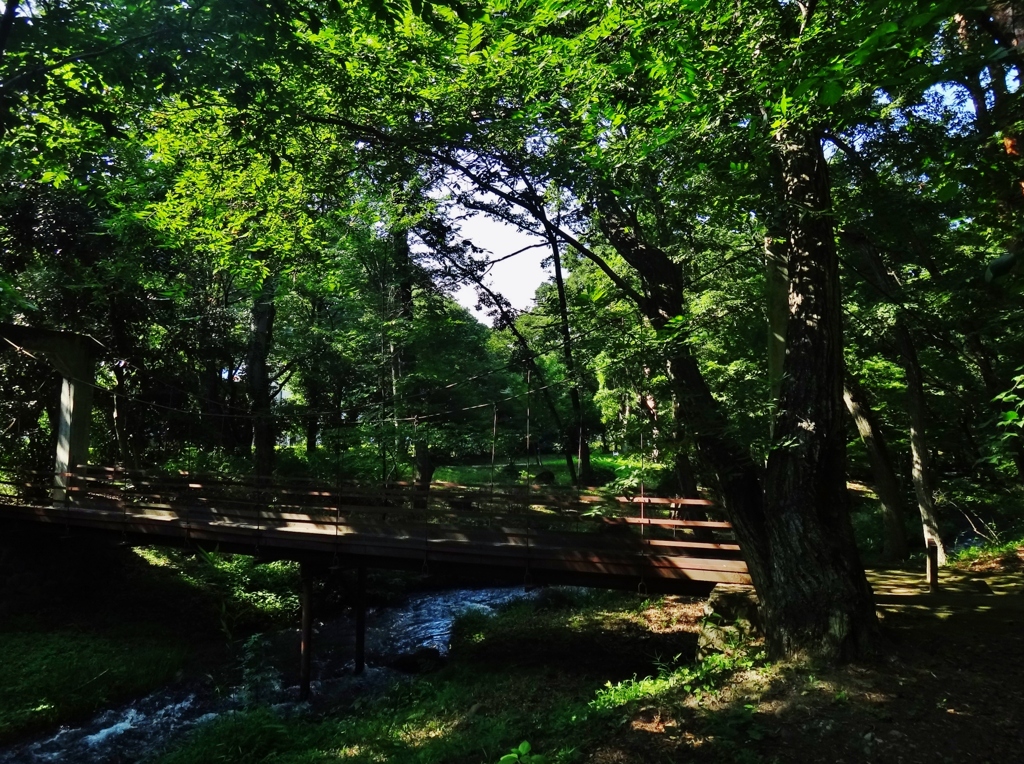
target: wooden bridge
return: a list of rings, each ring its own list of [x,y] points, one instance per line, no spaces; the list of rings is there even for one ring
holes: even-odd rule
[[[97,534],[135,544],[190,546],[333,567],[399,568],[473,575],[528,584],[571,584],[655,593],[706,594],[717,583],[750,583],[746,567],[727,521],[708,518],[715,508],[707,500],[637,496],[605,496],[526,485],[494,487],[435,484],[428,492],[403,483],[380,488],[353,484],[327,485],[295,480],[274,482],[188,474],[165,475],[91,466],[64,473],[60,491],[53,489],[52,474],[31,476],[26,480],[0,480],[0,523],[47,528],[66,534]]]
[[[399,484],[383,487],[314,484],[307,481],[264,481],[182,473],[170,475],[88,466],[57,474],[43,473],[21,479],[0,479],[0,527],[27,527],[68,536],[94,535],[135,545],[170,545],[249,554],[264,559],[292,559],[302,563],[302,618],[300,658],[300,698],[309,697],[312,645],[312,580],[317,569],[355,568],[358,572],[356,599],[356,673],[364,668],[366,571],[369,566],[459,574],[528,585],[561,584],[633,589],[642,593],[708,594],[716,583],[751,583],[728,521],[707,519],[715,507],[707,500],[586,494],[537,486],[489,487],[436,484],[427,489]]]
[[[560,583],[657,593],[706,594],[716,583],[751,583],[747,569],[727,521],[709,518],[714,506],[706,500],[587,494],[538,486],[488,487],[435,484],[428,489],[399,484],[384,487],[232,478],[214,475],[160,474],[92,466],[72,467],[88,460],[95,360],[101,349],[95,340],[79,335],[0,323],[0,339],[25,352],[38,352],[48,359],[63,376],[54,471],[15,478],[0,475],[0,526],[54,531],[63,536],[94,535],[136,545],[172,545],[250,554],[265,559],[292,559],[302,563],[301,695],[308,696],[311,664],[312,582],[316,569],[350,567],[359,570],[356,609],[356,672],[362,669],[365,622],[365,574],[368,567],[416,569],[537,585]]]

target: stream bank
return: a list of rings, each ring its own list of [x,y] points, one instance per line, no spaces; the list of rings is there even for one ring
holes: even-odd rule
[[[0,750],[0,764],[41,764],[45,762],[133,762],[147,759],[200,724],[253,707],[267,706],[284,715],[310,709],[297,703],[298,633],[294,628],[265,635],[256,634],[244,641],[237,657],[242,683],[230,688],[218,687],[213,677],[176,683],[137,700],[104,711],[79,725],[63,725],[58,732]],[[368,669],[362,676],[353,676],[354,624],[352,616],[338,616],[318,625],[315,636],[312,706],[317,707],[355,698],[366,700],[397,680],[401,673],[439,668],[447,655],[453,620],[466,610],[485,617],[516,599],[532,596],[520,587],[447,590],[411,593],[401,605],[376,607],[368,613],[367,640]]]

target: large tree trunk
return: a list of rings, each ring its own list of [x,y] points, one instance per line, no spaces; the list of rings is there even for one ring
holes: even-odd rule
[[[773,407],[777,406],[782,384],[786,350],[786,329],[789,318],[789,291],[788,268],[784,247],[775,235],[770,235],[765,238],[766,288],[766,307],[767,311],[769,400]],[[771,425],[774,426],[774,416]]]
[[[857,552],[845,500],[845,440],[842,428],[842,368],[838,268],[828,209],[827,175],[819,141],[805,134],[780,143],[786,200],[792,211],[788,221],[791,288],[789,305],[788,346],[777,435],[765,492],[748,448],[736,442],[686,343],[678,340],[670,352],[668,369],[673,392],[702,458],[716,473],[724,501],[761,600],[768,648],[774,656],[805,654],[829,660],[854,658],[872,651],[878,628],[871,591]],[[680,267],[664,252],[642,240],[639,223],[621,210],[612,197],[599,199],[601,228],[616,250],[643,279],[644,294],[638,304],[657,329],[664,329],[683,312],[683,280]]]
[[[765,487],[765,513],[771,560],[767,575],[773,596],[764,599],[762,611],[771,653],[779,655],[801,653],[847,659],[872,651],[879,630],[872,596],[855,543],[847,502],[843,388],[842,324],[838,258],[835,246],[827,166],[818,136],[809,130],[781,131],[776,140],[785,223],[790,291],[786,356],[772,449],[768,460]]]
[[[246,370],[250,399],[250,410],[253,420],[253,435],[254,469],[257,477],[268,478],[273,470],[276,441],[276,431],[271,415],[271,385],[268,361],[273,339],[273,332],[276,309],[275,303],[278,275],[274,271],[265,277],[258,293],[254,300],[251,315],[252,332]]]
[[[866,449],[874,478],[875,489],[881,505],[883,522],[883,559],[892,562],[905,559],[909,551],[903,518],[906,514],[905,504],[887,444],[861,389],[855,381],[850,379],[844,392],[844,400]]]

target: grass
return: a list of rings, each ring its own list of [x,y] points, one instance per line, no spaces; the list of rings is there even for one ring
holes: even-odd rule
[[[184,644],[153,637],[126,639],[124,635],[106,636],[71,630],[51,632],[0,632],[0,653],[5,657],[0,664],[0,692],[5,700],[0,706],[0,742],[40,730],[60,722],[82,717],[113,703],[147,692],[169,681],[182,668],[187,652]]]
[[[10,742],[60,724],[76,722],[101,709],[154,691],[186,671],[198,675],[224,670],[229,642],[254,631],[292,624],[297,607],[297,564],[283,563],[258,564],[250,557],[86,544],[77,540],[40,542],[27,539],[21,545],[15,540],[0,576],[4,583],[0,600],[0,656],[0,743]]]
[[[510,465],[506,459],[500,459],[493,465],[493,480],[496,485],[507,485],[525,481],[527,476],[532,477],[543,471],[550,471],[554,476],[554,485],[567,486],[572,485],[564,455],[542,455],[540,467],[533,458],[527,464],[525,458],[520,458]],[[434,480],[469,485],[489,484],[492,479],[492,466],[490,462],[476,464],[454,465],[438,467],[434,475]],[[636,470],[636,466],[631,463],[629,459],[612,455],[603,455],[593,454],[591,460],[593,468],[606,477],[612,479],[628,479]]]
[[[210,764],[217,762],[296,764],[331,761],[427,764],[512,761],[576,762],[618,728],[635,709],[652,701],[675,702],[694,693],[709,692],[738,665],[738,659],[717,659],[694,667],[675,657],[692,653],[695,638],[679,628],[680,618],[666,602],[613,593],[575,594],[557,590],[534,601],[517,602],[490,616],[470,611],[455,623],[451,662],[437,674],[395,682],[375,696],[322,709],[319,716],[279,720],[263,709],[230,716],[203,727],[178,749],[160,759],[161,764]],[[695,623],[693,605],[687,623]]]
[[[954,567],[965,570],[986,571],[992,572],[1003,571],[1012,571],[1024,569],[1024,536],[1017,536],[1009,540],[1002,540],[977,546],[968,547],[951,554],[947,562]]]

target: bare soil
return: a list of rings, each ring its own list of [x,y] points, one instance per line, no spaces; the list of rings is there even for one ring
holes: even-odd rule
[[[876,594],[880,619],[893,647],[890,658],[872,664],[826,669],[805,665],[778,665],[737,675],[718,693],[639,709],[618,732],[587,759],[592,764],[652,764],[658,762],[883,762],[897,764],[960,762],[1024,762],[1024,572],[1024,551],[977,564],[977,570],[942,571],[940,593],[928,594],[921,571],[879,570],[869,572]],[[692,606],[675,609],[674,629],[699,629],[699,615]]]

